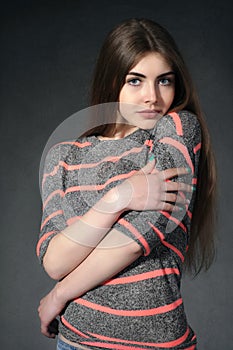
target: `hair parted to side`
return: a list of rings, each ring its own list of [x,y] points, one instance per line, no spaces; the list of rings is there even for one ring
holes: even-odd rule
[[[203,269],[207,271],[214,259],[215,253],[216,202],[216,169],[214,155],[212,149],[209,132],[199,102],[197,93],[188,70],[180,52],[174,40],[168,31],[160,25],[152,20],[132,18],[124,21],[115,27],[107,36],[100,51],[95,67],[93,80],[91,90],[91,105],[102,104],[112,102],[118,102],[120,92],[125,82],[125,78],[130,69],[136,65],[145,55],[152,52],[161,54],[175,73],[175,95],[174,100],[169,111],[188,110],[196,115],[200,123],[202,131],[202,146],[199,167],[199,178],[196,193],[196,198],[192,221],[189,247],[185,261],[185,266],[188,270],[197,274]],[[117,127],[112,121],[108,122],[107,115],[96,125],[102,125],[91,130],[85,134],[87,136],[93,134],[105,136],[112,136],[116,133]]]

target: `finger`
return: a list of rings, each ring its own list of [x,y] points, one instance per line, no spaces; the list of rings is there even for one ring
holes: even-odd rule
[[[184,207],[176,205],[172,203],[166,202],[164,202],[162,206],[162,209],[159,210],[170,212],[181,212],[187,209],[184,208]]]
[[[157,174],[160,173],[158,172],[160,171],[155,168],[153,168],[153,171],[152,169],[151,174],[154,174],[152,175]]]
[[[149,174],[154,170],[155,166],[155,158],[153,157],[151,157],[145,166],[138,171],[139,176],[141,174]]]
[[[173,203],[177,203],[185,205],[185,204],[189,204],[191,202],[185,197],[178,194],[172,193],[164,193],[164,195],[162,199],[161,200],[165,202]]]
[[[172,191],[176,192],[179,191],[188,192],[192,192],[193,190],[193,186],[185,183],[176,182],[170,181],[166,181],[166,191],[170,191],[172,192]]]
[[[182,167],[178,168],[172,168],[161,171],[160,172],[161,177],[165,180],[180,176],[189,174],[191,172],[190,168]]]
[[[172,212],[174,208],[174,204],[167,202],[163,201],[165,202],[161,202],[161,209],[159,210],[163,211]]]
[[[42,322],[41,327],[41,333],[45,336],[49,338],[55,338],[55,334],[49,332],[48,327],[44,324]]]

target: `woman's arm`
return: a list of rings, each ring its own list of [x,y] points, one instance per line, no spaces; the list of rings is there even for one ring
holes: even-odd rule
[[[44,168],[44,173],[41,191],[43,206],[43,211],[41,229],[39,240],[37,246],[37,254],[41,262],[51,277],[58,279],[63,277],[77,266],[94,248],[109,230],[112,225],[117,219],[121,213],[121,208],[113,208],[109,211],[112,199],[111,192],[107,193],[103,199],[96,203],[95,208],[92,208],[75,222],[71,225],[67,220],[68,218],[74,216],[75,212],[65,197],[66,191],[66,172],[72,173],[73,163],[78,167],[81,160],[78,158],[81,151],[90,146],[88,142],[75,142],[71,144],[69,142],[55,145],[47,155]],[[77,157],[74,162],[72,157]],[[67,210],[70,211],[67,216]]]
[[[84,260],[101,241],[109,231],[111,227],[117,220],[122,212],[126,210],[172,210],[175,206],[170,202],[175,202],[174,195],[166,191],[177,191],[178,184],[165,182],[169,178],[175,176],[179,173],[187,173],[187,169],[170,169],[163,172],[154,172],[155,161],[153,159],[138,173],[111,190],[93,207],[80,219],[57,234],[50,242],[43,260],[44,268],[51,278],[59,280],[69,273],[84,261]],[[186,191],[190,191],[190,186],[183,184],[179,184]],[[180,197],[176,197],[178,202],[184,203],[184,199]]]
[[[181,186],[178,193],[182,196],[186,197],[187,201],[186,205],[180,207],[180,211],[167,212],[163,210],[159,211],[152,211],[128,212],[113,225],[114,228],[135,239],[141,245],[144,255],[148,255],[153,248],[159,244],[163,244],[172,248],[170,253],[174,254],[177,260],[182,265],[186,252],[190,232],[192,213],[195,200],[195,185],[198,180],[198,175],[199,159],[201,152],[201,126],[196,116],[187,111],[172,112],[165,116],[158,121],[152,151],[155,155],[156,163],[156,169],[160,171],[176,167],[188,167],[190,171],[186,176],[178,177],[173,180],[179,184],[184,181],[194,187],[192,192],[182,193]]]
[[[103,240],[91,253],[83,262],[61,281],[57,283],[53,289],[41,301],[38,310],[41,322],[41,332],[46,336],[51,337],[55,337],[55,335],[49,332],[49,325],[61,312],[68,301],[75,299],[109,279],[132,263],[142,255],[142,251],[140,247],[137,243],[130,239],[120,232],[113,229]]]

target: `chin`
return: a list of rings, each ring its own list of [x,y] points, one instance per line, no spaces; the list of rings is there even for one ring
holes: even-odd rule
[[[157,120],[152,120],[148,121],[144,121],[138,124],[141,124],[139,125],[138,126],[138,127],[145,130],[149,130],[154,128],[156,124]]]

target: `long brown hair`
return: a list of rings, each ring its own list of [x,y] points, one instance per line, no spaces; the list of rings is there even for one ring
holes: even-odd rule
[[[189,247],[185,261],[185,267],[196,274],[200,272],[202,269],[207,270],[213,261],[215,254],[215,239],[216,207],[215,203],[216,191],[216,167],[209,134],[194,85],[188,70],[180,52],[174,40],[168,31],[160,25],[148,19],[137,19],[133,18],[122,22],[111,31],[106,38],[100,51],[95,68],[91,92],[91,105],[102,104],[112,102],[117,102],[127,74],[147,53],[153,52],[161,54],[172,68],[175,73],[175,97],[169,111],[173,110],[178,111],[184,109],[188,110],[196,115],[200,123],[202,131],[202,146],[199,167],[199,179],[196,191],[196,197],[192,220]],[[117,129],[116,124],[110,123],[105,118],[105,124],[103,120],[97,125],[101,125],[89,131],[86,135],[96,134],[104,136],[113,136]]]

